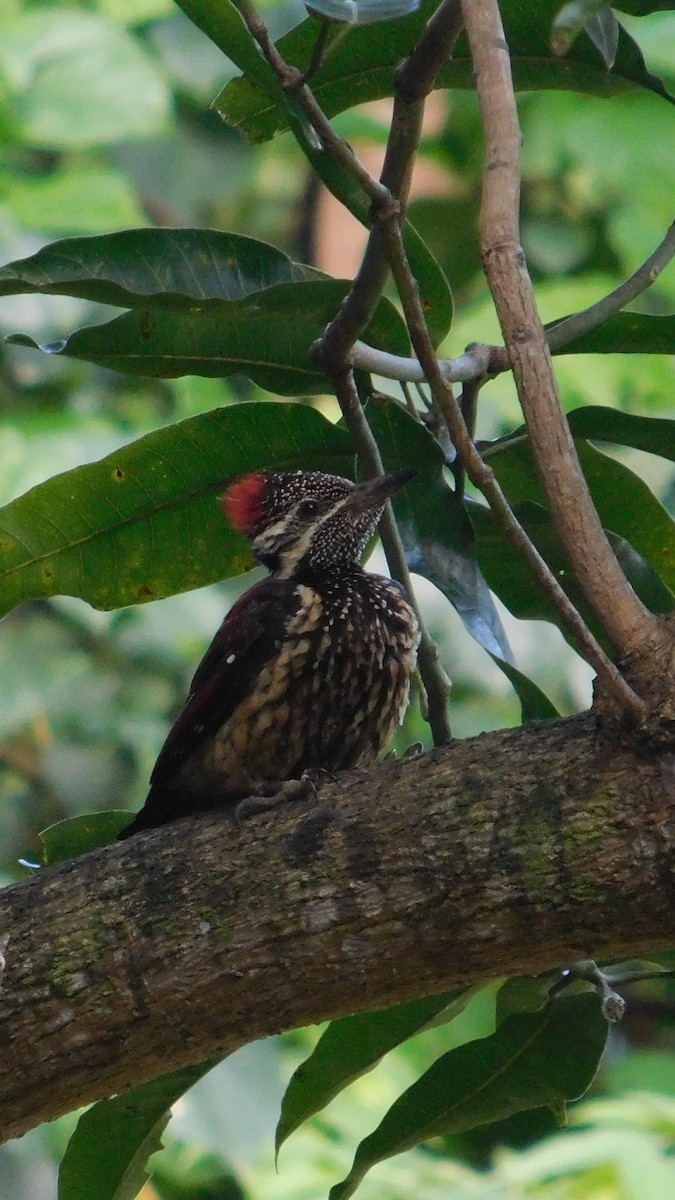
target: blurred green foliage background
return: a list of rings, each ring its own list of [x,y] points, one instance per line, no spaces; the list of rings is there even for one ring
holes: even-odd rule
[[[84,0],[77,4],[0,0],[0,253],[3,262],[28,255],[53,238],[151,224],[209,226],[269,239],[297,259],[320,259],[330,233],[305,162],[288,135],[252,149],[208,107],[235,69],[168,0]],[[221,586],[106,615],[68,598],[25,605],[0,624],[0,869],[4,883],[26,877],[19,860],[39,857],[38,830],[82,810],[140,805],[155,756],[182,701],[192,671],[228,605],[251,580],[249,576]],[[573,1112],[573,1130],[562,1136],[540,1112],[390,1161],[363,1184],[363,1198],[535,1197],[646,1200],[675,1195],[675,987],[661,981],[635,989],[591,1098]],[[671,220],[675,186],[675,112],[652,94],[628,93],[608,101],[570,93],[543,92],[519,97],[524,137],[523,239],[545,321],[582,308],[623,280],[657,244]],[[275,1175],[271,1145],[284,1081],[316,1038],[305,1031],[241,1050],[181,1101],[148,1197],[176,1200],[319,1198],[345,1172],[353,1146],[398,1094],[448,1041],[448,1030],[417,1036],[289,1141]],[[78,362],[0,345],[0,504],[56,472],[99,457],[148,430],[207,409],[263,394],[245,379],[138,381]],[[440,101],[419,160],[433,171],[434,187],[425,193],[422,172],[409,214],[446,269],[455,295],[457,317],[443,352],[458,354],[469,340],[499,340],[479,261],[477,230],[482,144],[474,95],[453,92]],[[488,656],[468,637],[448,603],[426,584],[420,595],[453,682],[452,723],[459,737],[519,721],[519,704]],[[575,356],[556,360],[566,406],[599,403],[656,416],[672,409],[673,363],[666,356]],[[504,616],[519,664],[566,713],[584,707],[590,699],[590,673],[552,627]],[[1,1200],[46,1200],[55,1195],[56,1165],[74,1121],[67,1118],[0,1149]],[[97,319],[96,306],[65,298],[33,296],[0,299],[0,331],[23,330],[44,343]],[[675,13],[625,20],[653,69],[675,88]],[[483,391],[479,436],[497,437],[519,421],[513,386],[504,376]],[[359,148],[384,146],[387,112],[379,105],[343,114],[335,124]],[[490,1032],[495,993],[486,988],[451,1027],[457,1041]],[[675,506],[672,466],[633,451],[628,459],[672,511]],[[636,306],[655,314],[675,309],[675,270],[671,266]],[[275,34],[305,14],[301,4],[264,5]],[[428,736],[414,705],[399,738],[399,747]]]

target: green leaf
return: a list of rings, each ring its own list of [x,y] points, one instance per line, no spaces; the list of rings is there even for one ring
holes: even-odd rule
[[[669,99],[662,82],[648,72],[638,46],[622,28],[613,71],[608,71],[600,53],[587,38],[578,38],[563,61],[550,54],[549,37],[552,21],[560,5],[558,0],[538,0],[537,5],[523,5],[522,0],[503,0],[501,8],[511,55],[515,86],[521,90],[561,88],[607,96],[643,87]],[[311,90],[329,118],[360,103],[393,95],[395,67],[412,49],[437,5],[437,0],[425,0],[418,12],[385,25],[357,27],[314,76]],[[243,130],[252,141],[265,140],[289,126],[287,111],[252,78],[244,77],[230,81],[217,99],[216,106],[229,123]],[[316,22],[309,18],[279,40],[278,47],[286,61],[303,69],[309,62],[316,35]],[[450,63],[440,73],[437,86],[451,88],[474,88],[472,66],[465,36],[460,37]],[[218,44],[227,54],[227,46],[218,40]]]
[[[311,361],[310,350],[338,309],[350,286],[338,280],[279,284],[236,301],[203,300],[198,303],[177,299],[171,308],[139,307],[105,324],[81,329],[63,341],[39,346],[32,338],[21,334],[12,335],[6,340],[53,354],[82,359],[126,374],[170,378],[188,374],[220,378],[237,373],[245,374],[264,389],[284,395],[308,394],[330,390],[330,384]],[[406,328],[397,311],[387,299],[381,299],[363,338],[369,343],[396,354],[407,354],[410,348]]]
[[[576,436],[628,446],[675,461],[675,420],[638,416],[607,407],[592,405],[576,409],[568,414],[568,420],[572,433]]]
[[[135,188],[121,170],[99,163],[67,163],[47,173],[29,174],[24,170],[6,171],[0,177],[0,201],[4,210],[22,227],[39,229],[41,234],[61,235],[73,232],[96,233],[118,226],[133,225],[143,220],[143,214]]]
[[[162,229],[140,228],[100,236],[65,238],[44,247],[35,254],[0,268],[0,295],[23,293],[62,294],[126,308],[169,307],[186,299],[238,300],[278,284],[296,282],[316,277],[318,273],[293,262],[275,247],[250,237],[204,229]]]
[[[508,978],[500,988],[496,998],[496,1020],[498,1025],[514,1013],[529,1012],[540,1012],[550,1001],[552,987],[561,980],[561,971],[553,971],[539,976],[517,976]]]
[[[673,976],[675,972],[675,967],[665,966],[657,962],[646,960],[630,960],[611,964],[603,964],[601,968],[602,973],[610,984],[619,985],[647,979],[657,978],[663,976]]]
[[[301,1124],[326,1106],[336,1095],[364,1073],[372,1069],[391,1049],[432,1024],[450,1020],[461,1013],[473,994],[473,988],[458,988],[448,993],[419,999],[380,1010],[354,1015],[331,1022],[307,1060],[298,1067],[291,1079],[285,1093],[275,1139],[276,1155],[287,1139]]]
[[[134,1088],[116,1097],[98,1102],[83,1114],[69,1142],[59,1170],[58,1200],[134,1200],[148,1178],[146,1166],[149,1156],[161,1148],[161,1138],[170,1117],[171,1106],[195,1083],[221,1060],[215,1059],[182,1069]]]
[[[463,505],[446,483],[442,473],[445,463],[443,453],[435,438],[417,421],[393,401],[378,400],[368,406],[368,417],[388,470],[394,471],[405,466],[415,466],[419,473],[394,499],[394,509],[410,570],[428,578],[453,604],[471,636],[491,653],[512,662],[512,652],[488,587],[477,563],[473,546],[473,533]]]
[[[79,596],[98,608],[108,609],[158,598],[205,585],[249,569],[254,563],[244,540],[232,531],[220,512],[215,497],[233,477],[254,469],[321,469],[344,475],[353,475],[354,458],[349,435],[306,405],[262,402],[242,404],[216,410],[152,433],[98,461],[56,476],[0,509],[0,613],[25,600],[64,594]]]
[[[627,467],[597,450],[586,441],[578,439],[576,445],[582,469],[604,528],[612,531],[625,541],[654,568],[669,589],[675,590],[675,524],[667,512],[642,479]],[[524,440],[507,446],[501,445],[485,455],[512,503],[529,501],[546,507],[547,500],[535,469],[528,443]]]
[[[492,590],[515,616],[522,619],[543,619],[555,624],[567,638],[568,631],[552,604],[540,587],[528,565],[507,540],[498,523],[486,507],[468,500],[466,504],[476,535],[475,551],[481,568]],[[609,649],[609,644],[595,616],[584,599],[553,529],[547,511],[539,505],[526,500],[514,506],[516,516],[594,634]],[[610,533],[609,539],[627,577],[639,596],[651,611],[662,613],[674,611],[675,597],[647,562],[624,540]]]
[[[496,655],[491,655],[495,663],[509,680],[513,687],[521,704],[521,718],[523,723],[538,720],[556,719],[561,715],[554,705],[536,683],[510,663]]]
[[[580,335],[553,351],[555,356],[588,353],[661,354],[675,354],[675,315],[648,315],[630,312],[623,312],[610,317],[600,325],[586,333]],[[547,325],[547,329],[555,328],[559,321]]]
[[[75,858],[113,843],[123,828],[128,824],[131,814],[126,810],[107,810],[83,814],[57,822],[41,831],[38,836],[42,844],[44,865],[51,865]]]
[[[607,1027],[596,995],[584,995],[571,998],[557,997],[546,1009],[533,1013],[518,1013],[504,1020],[492,1037],[468,1043],[445,1054],[393,1104],[377,1129],[359,1145],[349,1176],[330,1191],[330,1200],[348,1200],[372,1165],[441,1134],[457,1133],[503,1119],[523,1110],[544,1106],[560,1107],[581,1095],[590,1085],[606,1040]]]
[[[254,40],[235,5],[228,0],[176,0],[177,4],[194,24],[238,66],[240,70],[267,92],[282,98],[283,93],[274,73],[262,56]]]
[[[22,142],[40,149],[77,149],[93,147],[100,151],[101,143],[155,137],[166,129],[170,114],[170,93],[160,70],[140,42],[116,22],[74,6],[64,11],[43,6],[12,16],[3,11],[3,25],[0,43],[0,73],[19,119]]]

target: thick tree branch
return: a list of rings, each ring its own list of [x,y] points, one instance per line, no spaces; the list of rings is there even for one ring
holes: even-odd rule
[[[236,826],[217,814],[179,822],[39,874],[0,894],[0,938],[4,947],[0,1012],[4,1050],[0,1075],[0,1109],[4,1138],[103,1095],[276,1031],[499,975],[537,972],[576,961],[651,953],[675,944],[675,755],[643,758],[624,746],[600,743],[594,717],[586,716],[492,733],[401,763],[390,761],[367,773],[351,773],[323,786],[317,801],[299,803]]]
[[[486,152],[481,218],[483,261],[507,348],[529,432],[534,460],[546,489],[552,520],[586,597],[621,655],[638,654],[658,638],[657,619],[646,610],[626,579],[606,538],[588,490],[560,401],[547,342],[536,307],[524,256],[519,241],[520,169],[520,133],[507,48],[497,0],[484,0],[479,4],[462,0],[485,132]]]

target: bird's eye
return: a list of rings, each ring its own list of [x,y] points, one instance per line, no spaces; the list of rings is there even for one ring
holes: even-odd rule
[[[298,515],[302,518],[308,518],[316,515],[321,511],[321,506],[318,500],[314,499],[308,499],[301,502],[297,510]]]

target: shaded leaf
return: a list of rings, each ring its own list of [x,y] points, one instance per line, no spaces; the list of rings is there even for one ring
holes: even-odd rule
[[[290,395],[329,390],[330,384],[311,362],[310,350],[338,309],[350,285],[338,281],[328,280],[277,285],[237,301],[205,300],[198,302],[176,301],[170,309],[140,307],[104,324],[78,330],[64,341],[40,346],[28,335],[14,334],[6,340],[54,354],[77,358],[132,375],[172,378],[187,374],[220,378],[236,373],[244,374],[269,391]],[[391,303],[383,298],[365,332],[365,341],[396,354],[407,354],[410,346],[404,323]]]
[[[669,589],[675,590],[675,524],[663,506],[640,477],[624,465],[602,453],[583,439],[577,439],[576,446],[582,469],[604,528],[612,531],[625,541],[652,566]],[[497,446],[485,454],[512,504],[527,500],[546,507],[545,493],[535,470],[528,442],[523,439],[508,445]]]
[[[170,1108],[189,1088],[213,1068],[220,1059],[212,1060],[185,1068],[138,1086],[116,1097],[98,1102],[82,1115],[70,1140],[60,1166],[58,1200],[134,1200],[148,1177],[146,1166],[149,1156],[162,1147],[161,1138],[170,1117]]]
[[[204,229],[162,229],[142,228],[98,236],[65,238],[44,247],[35,254],[0,268],[0,295],[22,293],[61,294],[126,308],[159,306],[166,307],[185,298],[235,300],[278,284],[315,278],[319,273],[294,263],[275,247],[250,237]]]
[[[212,41],[249,77],[271,94],[282,98],[282,90],[273,72],[259,51],[257,45],[235,5],[228,0],[176,0],[177,4],[195,25]]]
[[[448,486],[443,478],[444,458],[438,443],[424,427],[394,402],[377,401],[369,406],[368,417],[388,470],[393,471],[405,466],[417,466],[418,474],[394,500],[394,509],[410,570],[422,575],[435,584],[455,607],[469,633],[491,653],[509,662],[513,660],[511,649],[489,589],[477,563],[473,547],[473,533],[463,505]]]
[[[561,971],[552,971],[538,976],[517,976],[508,978],[502,985],[497,994],[496,1001],[496,1020],[498,1026],[511,1015],[522,1012],[540,1012],[549,1002],[552,987],[561,980]]]
[[[648,315],[630,312],[621,312],[611,317],[595,328],[574,338],[561,347],[553,349],[553,355],[562,355],[588,353],[675,354],[675,315]],[[559,322],[548,324],[547,329],[554,328]]]
[[[675,968],[663,965],[656,962],[645,960],[631,960],[602,966],[602,973],[611,984],[624,984],[647,979],[657,978],[661,976],[672,976],[675,972]]]
[[[669,99],[662,82],[647,71],[642,54],[633,39],[621,27],[615,64],[611,73],[588,38],[578,38],[563,61],[551,55],[549,44],[550,28],[560,0],[541,0],[535,5],[523,5],[521,0],[502,0],[501,9],[511,56],[515,86],[522,90],[561,88],[608,96],[634,88],[645,88]],[[394,94],[394,67],[411,51],[437,4],[437,0],[425,0],[418,12],[383,26],[366,26],[352,30],[346,42],[325,62],[312,81],[312,90],[319,104],[329,117],[355,105]],[[253,78],[237,78],[228,83],[215,104],[230,124],[242,129],[252,141],[264,140],[289,127],[287,112]],[[279,40],[279,51],[287,61],[303,69],[308,65],[316,38],[316,23],[309,18]],[[465,36],[460,37],[450,63],[439,74],[437,87],[474,88],[472,66]],[[226,54],[228,46],[218,41]]]
[[[62,594],[79,596],[98,608],[108,609],[158,598],[211,583],[250,568],[254,563],[245,541],[228,527],[215,498],[231,478],[253,469],[320,469],[352,476],[354,461],[349,435],[309,407],[297,403],[245,403],[216,410],[152,433],[98,461],[56,476],[0,509],[0,613],[25,600]]]
[[[639,449],[675,461],[675,420],[638,416],[607,407],[592,405],[576,409],[568,414],[568,422],[574,436],[606,441]]]
[[[355,1015],[333,1021],[324,1032],[312,1053],[296,1070],[285,1093],[275,1139],[277,1156],[281,1145],[303,1122],[326,1106],[336,1095],[364,1073],[370,1070],[393,1048],[430,1025],[454,1018],[464,1010],[473,993],[473,988],[458,988],[445,994],[418,999],[384,1009]]]
[[[498,523],[486,507],[468,500],[466,505],[476,535],[475,550],[481,568],[491,589],[515,616],[522,619],[543,619],[555,624],[565,637],[569,637],[567,628],[536,580],[529,566],[507,540]],[[553,529],[547,511],[539,505],[526,501],[514,506],[516,516],[584,619],[600,642],[610,650],[609,643],[596,618],[584,599]],[[662,613],[674,611],[675,598],[648,563],[623,540],[610,533],[609,539],[631,584],[645,604],[654,612]]]
[[[510,663],[496,655],[491,655],[495,663],[502,671],[512,685],[517,695],[521,705],[521,717],[523,724],[535,720],[555,719],[561,715],[554,705],[536,683]]]
[[[131,815],[128,810],[107,810],[81,814],[58,822],[42,830],[38,835],[42,846],[44,865],[51,865],[71,859],[113,843],[119,833],[129,822]]]
[[[369,1169],[377,1163],[440,1134],[457,1133],[507,1117],[522,1110],[549,1105],[559,1111],[566,1102],[579,1096],[591,1085],[606,1039],[607,1027],[596,996],[558,997],[544,1010],[533,1013],[518,1013],[504,1020],[492,1037],[471,1042],[445,1054],[393,1104],[377,1129],[360,1144],[348,1177],[330,1190],[330,1200],[348,1200]]]

